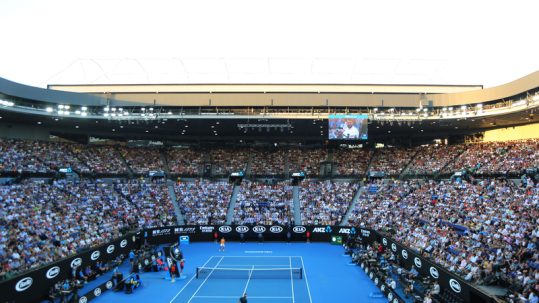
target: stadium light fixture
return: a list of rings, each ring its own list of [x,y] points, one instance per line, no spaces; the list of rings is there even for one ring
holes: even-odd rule
[[[50,113],[53,112],[53,108],[51,107],[47,107],[46,110],[46,112]]]
[[[70,109],[70,106],[69,105],[65,105],[64,108],[64,109],[68,110],[66,109]]]
[[[105,113],[106,112],[109,112],[110,108],[108,106],[104,108]]]
[[[81,115],[82,116],[87,116],[87,113],[86,112],[82,112]]]
[[[114,107],[112,107],[111,110],[113,112],[115,112],[117,109]]]
[[[467,106],[466,105],[462,105],[461,108],[461,110],[466,111],[467,110]]]
[[[74,112],[76,113],[74,114],[76,114],[80,115],[81,113],[82,112],[78,110]]]
[[[87,111],[88,108],[86,106],[82,106],[84,107],[81,107],[82,112],[83,111]]]
[[[58,113],[59,115],[63,115],[64,113],[64,111],[63,110],[59,110]]]
[[[483,104],[477,104],[476,107],[479,108],[483,108]]]
[[[59,110],[60,109],[64,109],[64,105],[58,105]]]

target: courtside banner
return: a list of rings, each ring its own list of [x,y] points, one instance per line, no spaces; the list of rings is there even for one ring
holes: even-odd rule
[[[358,235],[365,238],[369,241],[374,241],[375,234],[371,230],[347,226],[337,226],[323,225],[319,226],[305,225],[288,226],[274,225],[258,225],[246,224],[244,225],[199,225],[173,226],[158,228],[147,229],[142,232],[144,238],[143,241],[150,244],[159,244],[177,242],[179,236],[186,235],[190,237],[190,241],[212,241],[223,237],[227,240],[236,241],[304,241],[329,242],[332,236],[336,236],[341,235],[344,241],[350,236],[354,236]]]
[[[72,269],[77,267],[83,269],[88,265],[92,266],[99,261],[106,262],[113,260],[120,255],[127,256],[130,250],[136,248],[139,243],[137,234],[131,234],[116,240],[88,250],[60,261],[55,262],[0,283],[0,291],[2,302],[26,303],[35,302],[40,302],[46,299],[49,289],[57,282],[71,277]],[[105,273],[105,275],[112,275],[112,273]]]
[[[448,271],[441,266],[421,256],[417,253],[386,236],[379,234],[380,240],[385,249],[393,252],[398,258],[400,265],[409,271],[414,265],[420,276],[429,278],[432,280],[437,280],[442,289],[446,289],[466,302],[475,302],[479,303],[486,302],[493,302],[493,299],[476,288],[470,285],[459,276]]]

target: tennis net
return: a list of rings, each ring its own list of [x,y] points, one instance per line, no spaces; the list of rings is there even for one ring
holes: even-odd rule
[[[212,267],[197,267],[196,272],[196,278],[232,279],[236,278],[241,279],[302,279],[303,273],[302,268],[234,268]]]

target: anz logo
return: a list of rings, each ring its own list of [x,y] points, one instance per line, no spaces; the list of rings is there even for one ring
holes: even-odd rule
[[[387,240],[388,239],[384,238],[382,240],[384,246],[387,246]]]
[[[264,233],[266,230],[267,229],[263,226],[254,226],[253,229],[254,232],[257,233]]]
[[[30,277],[26,277],[17,282],[15,288],[17,292],[21,292],[26,290],[31,287],[31,286],[33,283],[33,279]]]
[[[100,288],[96,288],[93,293],[95,293],[93,294],[97,297],[101,295],[101,291],[102,292]]]
[[[78,302],[81,303],[87,303],[87,301],[88,301],[86,296],[84,296],[80,298]]]
[[[236,228],[236,232],[241,233],[245,233],[249,231],[249,227],[245,226],[241,225],[243,226],[237,226]]]
[[[111,245],[108,246],[106,251],[107,251],[108,254],[110,254],[114,252],[115,248],[115,246],[111,244]]]
[[[126,239],[125,239],[120,242],[120,246],[121,248],[125,248],[127,245],[128,244]]]
[[[392,292],[389,292],[388,294],[388,298],[391,302],[392,298],[393,300],[393,296]]]
[[[95,251],[91,254],[91,260],[95,261],[96,260],[100,257],[100,251],[97,250]]]
[[[279,226],[271,226],[270,228],[270,232],[275,233],[279,233],[283,232],[283,227]]]
[[[454,279],[450,279],[449,283],[451,288],[454,292],[459,293],[461,292],[461,286],[459,282]]]
[[[110,290],[110,288],[111,290],[113,286],[113,282],[111,281],[107,281],[105,287],[106,285],[106,288]]]
[[[417,257],[415,257],[414,260],[414,264],[415,264],[417,268],[421,268],[422,267],[422,263],[420,259]]]
[[[47,279],[52,279],[58,276],[60,272],[60,268],[57,266],[55,266],[51,268],[46,272],[46,275]]]
[[[306,228],[303,226],[297,226],[293,227],[293,232],[296,233],[304,233],[306,232]]]
[[[230,233],[232,231],[232,227],[228,226],[220,226],[219,229],[220,232],[223,233]]]
[[[391,248],[395,253],[397,251],[397,247],[395,243],[393,243],[391,244]]]

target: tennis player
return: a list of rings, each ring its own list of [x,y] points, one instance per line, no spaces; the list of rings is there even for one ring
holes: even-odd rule
[[[241,303],[247,303],[247,293],[244,293],[242,297],[239,298],[238,302]]]
[[[223,236],[220,241],[220,247],[219,251],[223,251],[224,253],[225,247],[225,239]]]
[[[180,276],[182,275],[184,267],[184,259],[181,259],[180,264],[180,273],[179,271]]]

